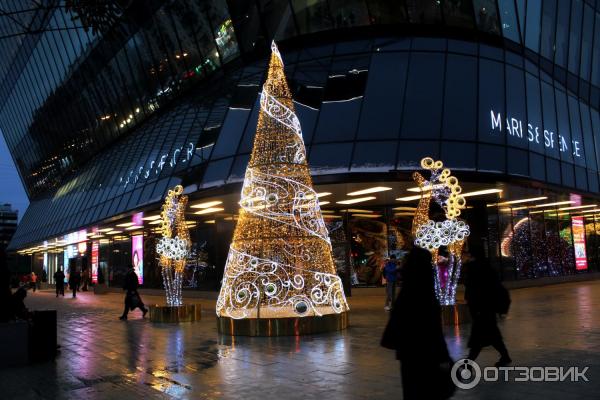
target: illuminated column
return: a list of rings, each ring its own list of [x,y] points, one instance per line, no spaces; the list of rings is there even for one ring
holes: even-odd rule
[[[216,307],[217,316],[233,320],[254,319],[277,319],[321,316],[345,313],[348,309],[340,278],[336,274],[329,237],[322,216],[317,195],[313,188],[299,121],[295,113],[291,93],[285,78],[282,59],[275,43],[273,43],[268,75],[260,96],[260,110],[253,150],[246,172],[240,200],[240,213],[226,263],[222,285]]]
[[[457,178],[451,175],[451,171],[443,166],[442,161],[435,161],[431,158],[427,157],[421,160],[421,166],[432,174],[428,181],[418,172],[413,173],[413,178],[421,190],[421,198],[413,220],[413,232],[415,245],[428,250],[432,253],[432,261],[435,274],[434,282],[436,294],[441,305],[451,305],[455,304],[456,287],[460,276],[462,261],[461,256],[465,239],[470,233],[469,227],[464,221],[457,218],[466,206],[465,198],[461,194],[462,190]],[[435,222],[429,218],[430,203],[432,199],[441,207],[445,214],[447,220]],[[448,251],[448,265],[445,271],[441,270],[437,262],[439,247],[446,247]]]
[[[169,190],[161,211],[162,225],[162,238],[157,242],[156,251],[160,258],[159,261],[162,271],[163,281],[166,293],[166,301],[168,306],[180,306],[183,304],[182,299],[182,277],[185,266],[186,259],[190,249],[191,243],[185,219],[185,209],[187,205],[188,198],[183,194],[183,186],[177,185],[173,190]]]

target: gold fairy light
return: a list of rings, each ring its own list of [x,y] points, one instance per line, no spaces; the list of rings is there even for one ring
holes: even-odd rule
[[[299,121],[295,113],[291,93],[285,78],[281,55],[273,41],[268,76],[260,96],[260,110],[252,154],[246,172],[240,200],[240,212],[226,264],[221,288],[216,307],[217,316],[236,319],[303,317],[346,312],[348,308],[340,278],[336,275],[330,242],[320,209],[318,194],[314,191]]]
[[[470,233],[469,227],[464,221],[457,219],[462,209],[466,208],[466,202],[457,178],[451,175],[451,171],[443,166],[443,161],[435,161],[429,157],[421,159],[421,167],[431,172],[431,178],[427,180],[417,172],[413,173],[413,178],[419,187],[421,196],[413,221],[412,231],[415,244],[432,252],[432,261],[435,271],[435,288],[438,299],[442,305],[451,305],[455,303],[455,296],[462,263],[461,259],[464,242]],[[434,221],[429,218],[430,203],[432,199],[441,207],[445,214],[446,219],[442,221]],[[440,247],[447,247],[449,256],[447,270],[441,272],[437,262]]]
[[[188,254],[191,246],[191,242],[185,218],[185,211],[188,201],[188,197],[182,194],[184,189],[181,185],[177,185],[174,189],[169,190],[162,208],[161,215],[161,226],[162,236],[159,240],[156,247],[156,251],[159,256],[159,264],[161,268],[166,295],[167,305],[172,306],[182,306],[182,278]]]

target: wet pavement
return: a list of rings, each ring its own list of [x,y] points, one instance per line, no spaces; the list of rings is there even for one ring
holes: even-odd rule
[[[346,332],[297,338],[233,338],[217,335],[213,300],[189,300],[203,305],[202,321],[178,325],[154,324],[142,319],[139,310],[131,314],[128,322],[117,320],[122,308],[122,297],[116,294],[96,295],[82,292],[77,299],[55,297],[51,292],[38,292],[28,297],[27,304],[32,309],[58,309],[58,340],[63,348],[55,361],[23,367],[0,370],[0,399],[134,399],[190,398],[195,399],[398,399],[402,397],[398,363],[393,352],[379,347],[379,340],[387,318],[383,296],[355,296],[350,299],[350,327]],[[482,382],[472,390],[456,390],[455,399],[599,399],[600,388],[600,280],[510,291],[513,300],[510,315],[500,323],[515,366],[570,366],[589,367],[586,375],[590,382]],[[465,356],[469,325],[446,330],[446,337],[453,359]],[[492,349],[485,349],[478,360],[482,367],[493,365],[497,356]],[[161,298],[147,296],[146,303],[161,302]],[[410,325],[405,329],[419,329]]]

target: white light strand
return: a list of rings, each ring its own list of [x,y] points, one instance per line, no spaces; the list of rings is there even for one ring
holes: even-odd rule
[[[451,175],[451,171],[443,166],[442,161],[434,161],[430,156],[421,160],[421,166],[425,169],[430,171],[431,175],[430,179],[426,180],[418,173],[414,173],[413,176],[421,191],[422,197],[413,221],[414,244],[433,253],[432,263],[434,271],[434,289],[441,305],[451,305],[455,304],[456,289],[460,275],[462,263],[461,253],[463,244],[470,233],[470,228],[464,221],[457,219],[466,205],[464,197],[460,194],[462,190],[457,178]],[[431,193],[431,197],[445,212],[446,220],[437,222],[428,218],[429,210],[429,199],[425,199],[426,193]],[[447,247],[449,251],[447,267],[445,271],[438,264],[437,255],[440,247]]]
[[[231,244],[220,293],[216,305],[217,315],[235,319],[250,318],[320,315],[345,312],[348,308],[341,280],[337,275],[309,268],[327,262],[334,270],[329,236],[321,214],[317,193],[305,182],[310,182],[310,173],[306,164],[306,153],[300,123],[294,111],[269,92],[268,87],[287,90],[285,79],[282,75],[283,63],[277,47],[273,41],[270,71],[274,78],[264,83],[260,98],[259,132],[261,118],[266,117],[279,124],[267,124],[267,129],[274,129],[273,135],[290,135],[277,144],[277,151],[269,148],[272,165],[248,166],[239,204],[242,209],[236,230],[240,229],[240,224],[261,219],[267,229],[277,232],[294,232],[295,241],[290,238],[276,236],[265,240],[261,238],[234,240]],[[317,254],[312,254],[310,247],[320,249]],[[298,230],[307,236],[298,235]],[[303,247],[310,242],[311,246]]]

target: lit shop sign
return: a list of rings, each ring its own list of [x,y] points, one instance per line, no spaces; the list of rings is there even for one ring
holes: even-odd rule
[[[580,216],[575,216],[577,217],[572,217],[572,231],[574,248],[575,258],[575,266],[577,271],[583,270],[587,270],[588,267],[587,260],[585,238],[585,231],[584,218]]]
[[[136,273],[138,277],[138,283],[143,285],[143,260],[144,256],[143,251],[143,235],[132,236],[132,264]]]
[[[571,140],[571,145],[568,144],[566,139],[561,135],[533,125],[529,123],[524,124],[522,120],[506,116],[504,122],[500,112],[497,113],[490,109],[490,119],[492,131],[504,132],[508,135],[539,144],[543,143],[546,148],[557,148],[562,152],[569,151],[569,146],[571,146],[571,151],[574,157],[582,157],[582,146],[580,141],[576,140]],[[503,128],[503,121],[505,124]]]
[[[63,240],[66,245],[75,244],[88,241],[87,240],[87,231],[85,230],[82,230],[74,232],[64,235]]]
[[[141,179],[148,179],[152,174],[159,175],[167,163],[172,168],[176,166],[178,162],[188,162],[192,157],[196,146],[192,143],[190,143],[186,146],[182,146],[176,149],[171,153],[164,154],[158,158],[149,162],[147,165],[143,165],[136,169],[132,169],[127,175],[120,177],[119,182],[123,187],[127,187],[130,183],[134,184]]]
[[[92,244],[91,264],[92,274],[92,283],[98,283],[98,272],[99,250],[99,242],[97,241],[93,241]]]

